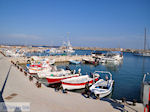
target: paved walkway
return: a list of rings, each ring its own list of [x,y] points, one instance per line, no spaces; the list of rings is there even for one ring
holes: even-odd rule
[[[5,100],[5,103],[10,102],[29,102],[30,104],[30,111],[33,112],[124,112],[122,111],[126,110],[129,112],[136,112],[136,111],[140,112],[144,111],[141,104],[137,104],[137,106],[125,106],[121,104],[116,103],[110,99],[96,100],[95,100],[91,98],[89,99],[84,97],[80,94],[78,93],[74,93],[70,92],[66,94],[64,94],[60,92],[55,92],[53,88],[49,88],[44,86],[43,84],[41,88],[37,88],[35,85],[35,81],[31,82],[30,82],[26,76],[15,67],[10,65],[11,64],[6,57],[3,57],[0,53],[0,80],[1,102]],[[23,112],[23,110],[20,110],[20,112]]]

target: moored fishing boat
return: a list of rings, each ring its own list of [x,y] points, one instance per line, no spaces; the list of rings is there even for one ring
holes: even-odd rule
[[[41,71],[48,71],[52,69],[52,68],[53,67],[49,66],[55,62],[55,60],[44,59],[40,61],[36,61],[34,60],[31,64],[27,64],[26,67],[28,69],[28,73],[31,74],[36,74]]]
[[[102,98],[109,95],[112,91],[113,85],[114,80],[112,80],[112,74],[110,72],[102,71],[97,71],[94,73],[99,73],[100,75],[100,76],[104,74],[105,74],[105,79],[101,79],[91,86],[90,89],[91,92],[94,93],[95,96]]]
[[[63,69],[57,70],[56,66],[54,71],[54,67],[51,68],[53,69],[39,71],[37,74],[39,78],[46,78],[46,76],[57,76],[61,74],[63,75],[67,74],[71,74],[71,71],[69,70],[65,70]]]
[[[87,83],[89,87],[91,85],[96,81],[98,81],[99,75],[98,74],[94,74],[94,77],[92,78],[88,76],[90,75],[83,75],[78,77],[74,77],[67,79],[62,80],[61,83],[62,81],[62,86],[65,91],[66,89],[69,90],[80,89],[85,88],[85,87]]]
[[[61,80],[73,77],[77,77],[81,74],[54,74],[56,75],[52,74],[48,76],[46,76],[46,78],[48,83],[50,84],[61,83]]]

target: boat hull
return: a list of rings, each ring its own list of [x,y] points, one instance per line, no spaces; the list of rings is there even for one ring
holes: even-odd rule
[[[94,86],[93,84],[90,88],[90,91],[96,95],[96,96],[99,95],[99,98],[102,98],[107,96],[111,94],[112,91],[113,81],[112,81],[110,86],[109,89],[99,89],[94,87]]]
[[[93,79],[90,80],[88,80],[86,82],[81,82],[81,83],[67,83],[67,82],[64,82],[62,81],[62,87],[63,87],[63,89],[67,89],[67,90],[82,89],[82,88],[85,88],[85,86],[88,83],[89,86],[93,84]],[[95,78],[95,81],[98,81],[98,77],[97,78]],[[89,81],[89,82],[88,82]]]
[[[78,74],[73,74],[75,75],[70,75],[59,77],[50,76],[46,77],[48,83],[50,84],[61,83],[61,80],[73,77],[78,77],[80,75]]]

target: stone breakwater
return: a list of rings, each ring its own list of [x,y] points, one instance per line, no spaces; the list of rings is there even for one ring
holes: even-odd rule
[[[150,52],[150,50],[139,49],[135,49],[127,48],[128,49],[122,48],[105,48],[91,47],[73,47],[74,49],[79,50],[88,50],[101,51],[116,51],[129,52]]]

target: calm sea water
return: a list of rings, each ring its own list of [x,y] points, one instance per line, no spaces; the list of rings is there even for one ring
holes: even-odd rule
[[[113,79],[115,82],[113,90],[111,97],[112,98],[116,99],[120,99],[124,97],[128,100],[131,101],[134,99],[135,99],[139,102],[141,101],[140,99],[140,95],[141,85],[144,73],[150,72],[150,57],[145,57],[135,56],[131,53],[124,53],[124,58],[122,62],[119,65],[109,64],[104,65],[100,64],[96,66],[92,65],[86,64],[75,65],[67,63],[60,63],[56,64],[57,66],[61,68],[65,68],[67,65],[72,69],[79,70],[77,69],[81,68],[81,73],[84,74],[90,74],[90,72],[99,71],[110,71],[112,74]],[[86,54],[90,54],[92,52],[90,51],[78,51],[80,50],[76,51],[79,52],[81,54],[86,52]]]
[[[72,65],[74,64],[64,63],[58,63],[54,64],[57,65],[59,69],[60,68],[64,68],[67,66],[69,66],[71,70],[72,69],[79,70],[77,69],[81,68],[81,73],[84,74],[90,74],[90,72],[99,71],[108,71],[112,73],[113,80],[115,81],[115,82],[112,94],[111,93],[111,98],[116,99],[122,99],[124,96],[127,100],[131,101],[134,99],[135,99],[139,102],[141,102],[140,97],[140,95],[141,85],[144,73],[150,72],[150,57],[147,57],[135,56],[131,53],[125,53],[123,54],[124,58],[123,61],[119,64],[118,65],[110,64],[106,64],[104,65],[100,64],[96,66],[88,64]],[[76,50],[76,51],[73,55],[77,54],[80,55],[90,55],[92,51],[90,50]],[[31,54],[33,55],[37,55],[42,56],[47,55],[49,54]]]

